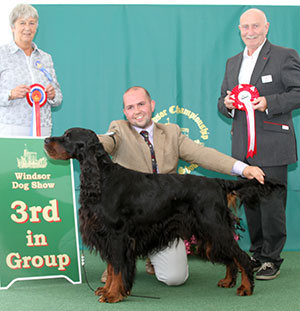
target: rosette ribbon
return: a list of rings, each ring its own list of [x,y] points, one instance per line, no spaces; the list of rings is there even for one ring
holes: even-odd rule
[[[255,112],[252,105],[253,100],[257,99],[259,96],[258,90],[253,86],[249,84],[240,84],[235,86],[232,91],[230,97],[231,100],[235,100],[233,104],[236,109],[240,110],[245,111],[246,115],[247,122],[248,136],[248,144],[247,157],[253,157],[256,153],[256,139],[255,116]]]
[[[30,90],[26,95],[27,100],[29,105],[32,106],[32,112],[31,131],[31,136],[41,136],[41,120],[40,107],[44,106],[47,100],[47,94],[44,87],[40,84],[35,83],[37,84],[34,84],[30,85]]]
[[[47,99],[47,92],[46,94],[45,89],[42,85],[38,84],[34,84],[30,86],[30,91],[26,94],[27,100],[30,106],[32,106],[32,117],[31,132],[31,136],[41,136],[41,128],[40,111],[40,107],[41,107],[46,103]]]

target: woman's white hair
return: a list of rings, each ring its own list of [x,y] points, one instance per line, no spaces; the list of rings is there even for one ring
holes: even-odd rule
[[[39,16],[37,10],[32,6],[28,4],[18,4],[11,12],[9,16],[9,19],[10,27],[13,28],[15,23],[18,18],[22,18],[26,19],[30,17],[34,18],[38,24],[38,22]]]

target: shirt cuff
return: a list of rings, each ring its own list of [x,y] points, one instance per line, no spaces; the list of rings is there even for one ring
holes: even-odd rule
[[[235,109],[230,110],[232,111],[228,111],[228,114],[232,117],[230,118],[234,118],[235,113]]]
[[[243,162],[239,161],[236,161],[233,166],[231,171],[231,175],[232,175],[239,176],[237,175],[244,177],[243,172],[244,170],[248,165]]]
[[[47,99],[47,101],[51,107],[52,106],[55,105],[55,97],[51,100],[52,99]]]

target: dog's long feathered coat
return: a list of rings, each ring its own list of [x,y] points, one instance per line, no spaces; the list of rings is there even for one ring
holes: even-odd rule
[[[242,180],[236,181],[190,175],[166,174],[150,174],[133,171],[112,162],[93,131],[78,128],[74,128],[65,132],[64,136],[45,138],[45,148],[50,156],[56,159],[64,159],[75,158],[80,162],[81,171],[80,182],[80,229],[83,241],[90,249],[98,251],[100,255],[108,264],[108,278],[104,287],[99,287],[96,291],[100,302],[115,302],[123,300],[131,292],[135,274],[137,257],[147,257],[149,253],[159,251],[178,238],[188,238],[194,235],[198,241],[197,252],[202,259],[227,265],[226,277],[218,282],[219,287],[233,287],[236,282],[237,269],[241,269],[242,277],[241,285],[237,290],[237,295],[251,295],[254,287],[253,274],[249,257],[245,252],[240,249],[234,238],[234,220],[228,206],[227,196],[233,193],[249,206],[255,208],[260,196],[279,195],[282,187],[266,181],[265,185],[261,185],[255,180]]]

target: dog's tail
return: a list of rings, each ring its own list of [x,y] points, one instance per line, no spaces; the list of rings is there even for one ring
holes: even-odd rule
[[[241,205],[244,204],[251,208],[252,207],[254,208],[260,201],[262,197],[267,199],[271,197],[271,196],[286,197],[282,195],[286,187],[285,185],[276,180],[268,178],[265,178],[264,184],[261,184],[255,179],[250,180],[246,179],[242,179],[234,181],[232,180],[226,180],[224,185],[229,205],[235,206],[235,201],[237,197]]]

